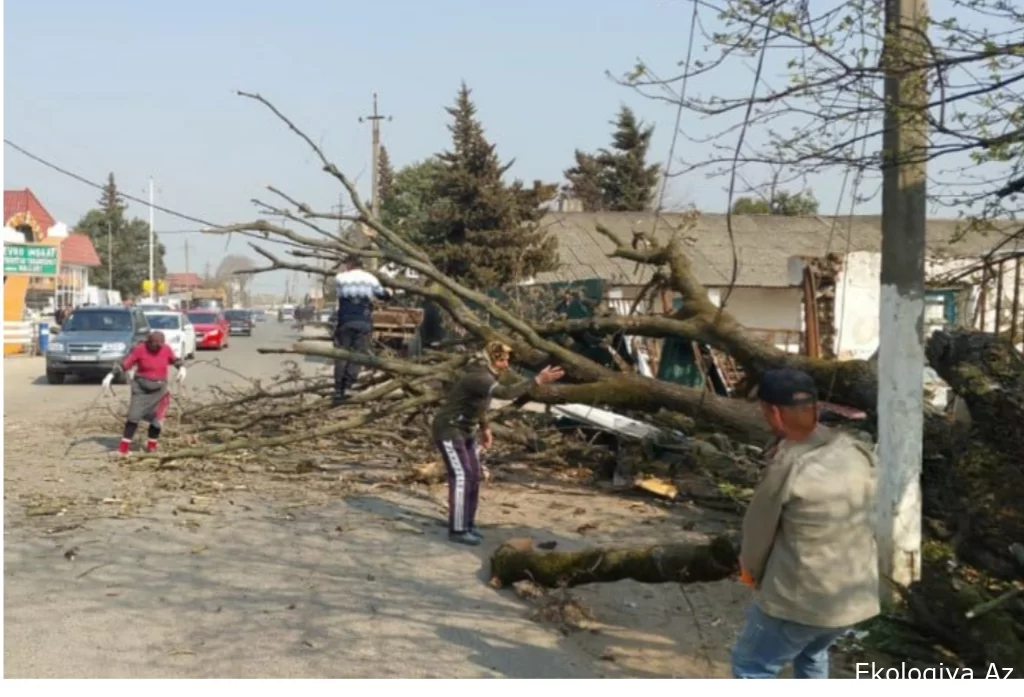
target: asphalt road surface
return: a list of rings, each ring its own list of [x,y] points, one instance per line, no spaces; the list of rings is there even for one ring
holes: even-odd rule
[[[194,359],[186,362],[188,368],[187,389],[203,390],[209,387],[242,382],[246,379],[269,378],[281,372],[283,363],[288,357],[277,354],[259,354],[256,347],[286,347],[297,339],[299,333],[289,325],[270,321],[257,324],[252,337],[238,336],[231,337],[228,348],[221,351],[198,350]],[[45,377],[45,360],[41,357],[13,357],[4,362],[4,397],[6,415],[25,409],[35,412],[42,406],[54,409],[84,407],[93,402],[100,387],[98,380],[85,381],[70,376],[64,385],[47,385]],[[298,362],[303,362],[301,357],[295,357]]]
[[[489,555],[503,538],[527,536],[573,544],[586,532],[588,544],[650,544],[687,535],[684,509],[670,515],[658,508],[567,484],[490,483],[482,493],[480,524],[487,542],[476,549],[451,544],[445,536],[445,485],[430,488],[372,483],[394,481],[394,470],[381,466],[382,479],[366,482],[365,472],[292,478],[265,471],[217,470],[218,483],[187,470],[160,472],[143,460],[122,461],[110,456],[119,433],[79,433],[70,442],[65,427],[77,423],[100,391],[98,383],[47,385],[41,358],[12,358],[4,361],[4,670],[5,678],[254,677],[294,678],[463,677],[706,677],[727,675],[728,650],[749,591],[736,582],[691,588],[684,599],[675,583],[649,587],[631,581],[594,585],[572,591],[604,621],[598,629],[565,633],[531,618],[529,608],[510,591],[496,591],[487,585]],[[257,346],[286,346],[297,338],[291,327],[269,322],[257,326],[254,337],[235,337],[224,352],[200,352],[189,368],[189,390],[279,374],[286,356],[258,354]],[[189,510],[197,495],[213,502],[207,511]],[[324,360],[299,360],[309,370],[329,370]]]
[[[4,361],[5,460],[4,677],[484,677],[488,676],[597,677],[601,661],[558,647],[560,635],[527,620],[516,598],[494,592],[479,578],[482,553],[446,542],[437,501],[418,500],[419,513],[379,498],[336,498],[316,507],[301,501],[302,484],[291,485],[299,505],[240,490],[220,499],[216,515],[185,515],[177,510],[191,499],[187,477],[163,493],[143,464],[127,466],[109,455],[119,433],[103,434],[68,453],[61,425],[75,421],[97,398],[99,383],[71,380],[60,386],[46,384],[42,358],[11,358]],[[189,365],[188,386],[193,390],[279,374],[288,356],[258,353],[256,347],[288,346],[299,334],[273,321],[258,325],[252,337],[235,337],[223,352],[201,351]],[[121,516],[116,509],[141,491],[148,500],[140,510]],[[66,512],[35,515],[47,502],[75,500]],[[327,370],[325,361],[297,359],[306,369]]]

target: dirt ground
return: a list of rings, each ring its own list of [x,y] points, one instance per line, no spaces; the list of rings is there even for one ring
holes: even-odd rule
[[[370,466],[292,476],[240,469],[233,473],[154,472],[148,464],[111,459],[112,434],[80,432],[73,450],[65,434],[95,397],[91,388],[58,392],[34,384],[23,366],[32,359],[5,361],[4,488],[5,677],[727,677],[729,650],[751,594],[738,583],[645,585],[629,581],[572,589],[571,598],[595,617],[574,631],[530,618],[534,607],[508,590],[496,591],[487,585],[487,557],[502,539],[526,535],[567,545],[667,542],[721,529],[727,520],[689,505],[673,506],[598,492],[570,472],[540,478],[525,468],[501,468],[483,490],[479,523],[488,541],[476,549],[449,544],[444,531],[445,488],[395,482],[395,473]]]

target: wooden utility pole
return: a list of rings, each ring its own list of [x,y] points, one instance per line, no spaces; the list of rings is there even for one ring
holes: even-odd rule
[[[883,159],[881,273],[878,369],[878,542],[881,573],[905,587],[919,578],[922,516],[920,479],[923,447],[923,373],[925,365],[923,328],[925,280],[926,216],[927,91],[926,5],[926,0],[885,0],[885,43],[882,64],[886,72]],[[892,590],[884,579],[879,582],[883,603],[893,600]]]
[[[371,121],[372,142],[371,191],[371,211],[374,218],[380,220],[379,174],[380,154],[380,122],[384,120],[390,121],[393,117],[381,115],[378,111],[378,98],[376,93],[373,93],[373,111],[371,115],[359,118],[360,122]],[[374,230],[364,227],[371,240],[374,235]],[[376,269],[376,259],[370,259],[370,267]]]

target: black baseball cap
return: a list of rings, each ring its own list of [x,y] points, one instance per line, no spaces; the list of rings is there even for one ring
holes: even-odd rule
[[[803,371],[792,369],[772,369],[764,372],[761,377],[758,390],[758,399],[766,403],[779,407],[809,405],[814,403],[817,399],[817,387],[812,377]]]

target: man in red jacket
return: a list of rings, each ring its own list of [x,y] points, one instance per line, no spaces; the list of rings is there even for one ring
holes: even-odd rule
[[[112,394],[111,386],[115,377],[125,374],[131,375],[131,396],[128,413],[118,451],[123,456],[127,456],[140,421],[149,422],[146,452],[152,452],[156,450],[164,416],[170,403],[170,394],[168,382],[169,368],[173,365],[177,370],[176,381],[183,384],[187,372],[182,361],[165,342],[163,332],[152,331],[146,341],[137,344],[103,381],[103,388]]]

